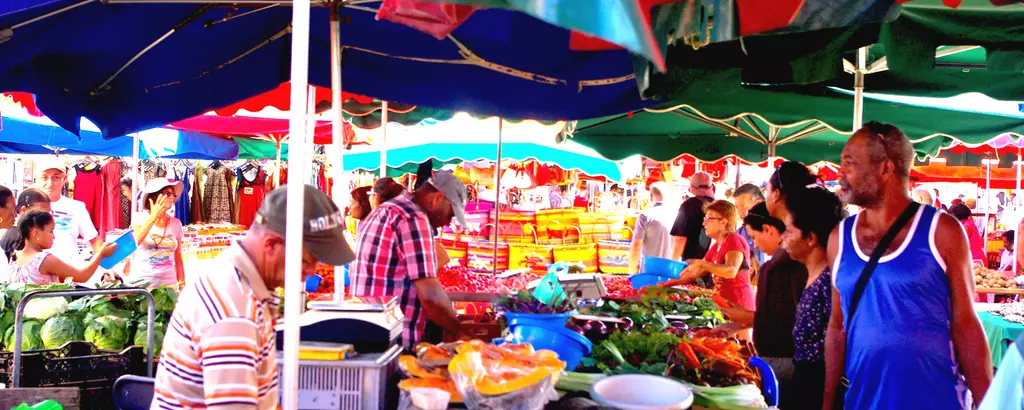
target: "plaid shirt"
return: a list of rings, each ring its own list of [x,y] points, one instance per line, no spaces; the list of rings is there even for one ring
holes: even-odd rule
[[[361,225],[357,237],[357,257],[351,268],[353,296],[396,296],[404,314],[404,325],[401,342],[410,351],[422,338],[427,324],[427,316],[420,303],[413,282],[420,279],[437,277],[437,265],[431,228],[426,213],[414,202],[410,193],[403,193],[373,211]]]

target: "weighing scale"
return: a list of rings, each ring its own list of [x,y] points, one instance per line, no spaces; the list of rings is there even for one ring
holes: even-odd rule
[[[358,353],[377,353],[384,352],[397,343],[398,338],[402,335],[404,316],[394,296],[384,297],[362,297],[339,301],[331,299],[327,300],[309,301],[307,310],[299,316],[300,332],[300,341],[305,342],[337,343],[352,344]],[[278,323],[277,329],[278,333],[277,341],[278,349],[283,349],[283,323]]]
[[[593,299],[600,299],[606,295],[606,289],[599,275],[591,274],[575,274],[561,273],[557,275],[558,281],[566,293],[572,295],[579,301]],[[540,279],[529,282],[527,289],[531,291],[537,287],[541,280]]]

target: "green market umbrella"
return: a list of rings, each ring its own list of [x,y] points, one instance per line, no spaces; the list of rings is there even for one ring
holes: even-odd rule
[[[824,160],[838,163],[841,150],[852,131],[850,118],[853,96],[847,92],[819,85],[774,87],[741,86],[739,70],[703,70],[686,79],[691,85],[676,100],[660,107],[617,116],[581,121],[569,126],[573,141],[592,148],[605,157],[619,159],[638,154],[657,160],[668,160],[685,153],[706,161],[714,161],[730,154],[751,162],[760,162],[773,155],[808,163]],[[952,110],[894,102],[868,97],[864,104],[865,118],[895,124],[909,135],[919,156],[933,155],[942,147],[950,145],[954,139],[969,143],[981,143],[1007,132],[1024,133],[1024,116],[1009,116]]]

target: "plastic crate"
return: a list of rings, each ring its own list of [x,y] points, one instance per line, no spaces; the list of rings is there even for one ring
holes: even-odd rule
[[[58,349],[28,351],[22,352],[22,368],[19,387],[78,387],[81,391],[81,409],[113,409],[112,387],[118,378],[125,375],[145,376],[147,372],[146,365],[146,356],[142,347],[138,346],[130,347],[119,352],[100,350],[89,342],[75,341],[66,344]],[[0,352],[0,384],[10,385],[12,375],[14,354],[10,352]]]
[[[383,353],[375,353],[359,354],[346,360],[325,361],[299,360],[298,394],[300,410],[360,410],[387,409],[386,404],[390,397],[397,397],[397,384],[393,380],[398,371],[396,359],[402,351],[401,346],[395,345]],[[283,352],[278,351],[278,366],[284,363]],[[280,391],[279,397],[283,399],[285,392]],[[283,381],[283,369],[279,369]],[[281,382],[279,389],[285,388]]]

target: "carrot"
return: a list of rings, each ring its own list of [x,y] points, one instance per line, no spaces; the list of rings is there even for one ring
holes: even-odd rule
[[[712,300],[721,308],[727,308],[731,307],[731,306],[730,302],[717,293],[716,293],[712,296]]]
[[[681,354],[686,361],[689,367],[695,369],[699,368],[701,364],[694,351],[689,344],[684,342],[678,345],[678,349]]]

